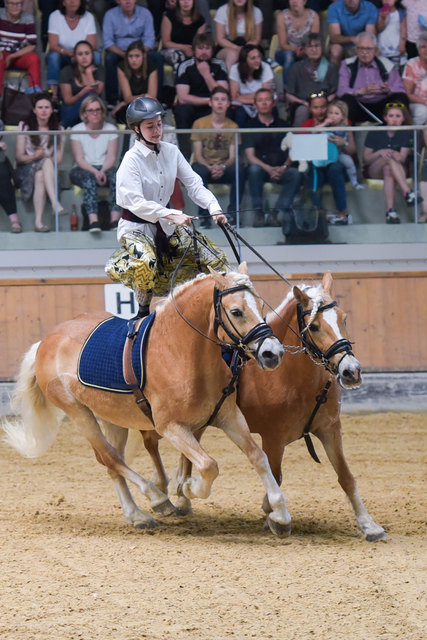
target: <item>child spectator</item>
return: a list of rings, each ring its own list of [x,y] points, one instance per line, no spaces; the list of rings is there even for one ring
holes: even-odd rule
[[[119,63],[117,70],[119,86],[122,100],[113,108],[112,113],[118,123],[126,124],[126,107],[137,97],[141,97],[148,96],[156,99],[158,88],[158,76],[156,64],[148,58],[146,51],[141,41],[139,40],[133,42],[127,47],[124,60]]]
[[[389,59],[399,68],[401,59],[406,50],[407,23],[406,16],[406,11],[402,6],[401,0],[382,0],[382,7],[379,12],[377,21],[378,41],[379,54]]]
[[[98,203],[97,188],[108,185],[110,192],[109,197],[111,217],[110,228],[116,228],[121,214],[121,208],[116,205],[116,171],[115,167],[118,149],[118,136],[115,125],[105,122],[107,113],[105,105],[98,96],[87,96],[81,104],[80,113],[82,122],[74,126],[71,138],[71,147],[75,163],[70,175],[71,182],[83,188],[83,199],[89,219],[89,233],[97,233],[101,231],[98,218]],[[109,134],[92,133],[88,135],[79,135],[79,131],[92,131],[98,130],[109,131]]]
[[[386,105],[384,113],[384,121],[386,125],[396,127],[396,130],[378,130],[368,132],[363,153],[363,160],[367,177],[384,180],[384,191],[386,202],[386,223],[391,224],[400,224],[400,217],[395,209],[394,202],[396,184],[400,188],[407,204],[411,206],[415,204],[416,194],[409,189],[406,180],[406,162],[410,151],[413,147],[413,135],[411,131],[401,131],[399,127],[412,123],[410,115],[405,105],[401,103],[391,103]]]
[[[61,115],[61,121],[64,127],[72,127],[80,121],[80,107],[83,100],[90,94],[101,95],[104,88],[104,68],[95,65],[94,60],[94,53],[91,44],[87,41],[80,41],[75,46],[73,52],[73,63],[62,70],[60,77],[60,87],[62,98],[62,102],[60,111]]]
[[[253,0],[229,0],[229,2],[219,7],[215,15],[214,19],[216,31],[216,39],[220,49],[217,55],[219,59],[224,60],[228,69],[237,61],[241,47],[245,44],[259,45],[261,41],[263,18],[261,10],[253,5]]]
[[[221,129],[237,128],[236,124],[225,115],[230,105],[230,99],[229,92],[224,88],[218,85],[212,92],[210,100],[211,114],[195,121],[193,125],[194,132],[191,136],[195,161],[192,166],[193,170],[200,175],[203,181],[203,185],[207,188],[209,183],[231,184],[230,200],[227,212],[228,221],[234,224],[236,219],[235,213],[236,207],[236,183],[235,160],[236,152],[235,135],[231,133],[221,133]],[[244,167],[239,163],[238,183],[239,187],[239,205],[243,196],[244,182]],[[207,228],[211,227],[211,218],[206,210],[199,207],[199,216],[202,220],[201,226]],[[197,133],[196,129],[218,129],[219,133]]]
[[[54,137],[43,133],[47,131],[55,131],[62,128],[59,124],[57,116],[53,109],[52,100],[49,93],[35,94],[33,101],[33,110],[25,121],[19,123],[19,131],[39,131],[39,134],[29,135],[25,133],[17,136],[16,148],[17,174],[19,178],[22,197],[27,202],[33,195],[33,200],[35,215],[35,231],[44,233],[50,231],[49,227],[43,224],[42,220],[47,194],[51,202],[54,211],[58,210],[59,216],[67,213],[56,198],[55,187],[54,158]],[[63,136],[59,136],[57,146],[57,165],[62,162],[65,141]]]
[[[49,17],[48,30],[49,51],[46,56],[47,66],[47,85],[55,100],[58,96],[58,86],[60,78],[60,72],[63,67],[70,64],[74,61],[76,44],[82,41],[87,41],[95,52],[97,45],[96,26],[94,16],[86,10],[86,0],[60,0],[58,9],[52,12]],[[100,54],[96,51],[96,65],[101,64]]]
[[[361,190],[365,187],[358,182],[357,171],[352,155],[356,153],[356,148],[354,140],[353,132],[349,131],[337,131],[332,133],[328,136],[328,140],[333,143],[338,147],[339,154],[338,159],[344,166],[347,174],[352,185],[355,190]],[[317,126],[322,127],[349,126],[348,117],[348,107],[342,100],[335,100],[327,107],[326,119]]]
[[[254,99],[256,91],[261,88],[267,88],[274,93],[274,76],[270,65],[263,61],[263,54],[262,49],[256,45],[245,44],[240,50],[238,63],[234,64],[231,68],[229,73],[231,97],[233,102],[233,106],[237,108],[234,115],[234,119],[239,127],[245,127],[247,119],[256,117],[257,113],[254,104]]]
[[[310,33],[319,33],[320,27],[320,22],[319,17],[316,12],[305,7],[307,0],[289,0],[289,8],[282,11],[277,15],[276,26],[280,49],[276,52],[275,59],[283,68],[283,84],[286,87],[289,70],[294,62],[303,58],[304,54],[304,39]]]

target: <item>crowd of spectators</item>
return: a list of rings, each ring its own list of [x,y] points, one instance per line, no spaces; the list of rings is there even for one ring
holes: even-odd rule
[[[20,127],[16,156],[18,172],[31,177],[26,197],[34,199],[36,232],[49,230],[41,220],[47,195],[55,210],[62,210],[51,188],[51,137],[23,135],[30,121],[41,130],[54,126],[93,129],[93,123],[114,129],[117,124],[125,124],[126,106],[137,96],[152,96],[172,109],[177,129],[208,128],[334,127],[371,122],[393,126],[403,122],[427,125],[427,0],[228,0],[145,0],[142,7],[136,0],[39,0],[36,14],[32,0],[1,0],[0,5],[0,88],[6,71],[14,69],[28,73],[28,91],[42,97]],[[410,206],[417,196],[407,188],[408,154],[402,145],[397,159],[396,134],[382,138],[383,150],[375,136],[368,136],[363,155],[363,167],[354,166],[355,148],[353,136],[331,131],[328,139],[338,152],[325,166],[310,165],[305,178],[280,146],[281,136],[245,133],[241,138],[240,170],[235,174],[235,134],[179,134],[179,147],[206,183],[221,182],[231,184],[230,215],[232,221],[247,178],[254,212],[253,226],[281,226],[302,183],[311,184],[315,172],[317,205],[321,208],[321,185],[330,182],[337,210],[329,219],[330,224],[348,224],[345,183],[348,179],[359,190],[361,174],[384,179],[388,224],[401,221],[394,204],[394,189],[397,184]],[[74,183],[82,187],[91,231],[99,231],[96,188],[109,183],[114,192],[114,168],[118,161],[118,136],[110,133],[102,150],[96,136],[71,136],[75,166],[70,174]],[[265,181],[282,185],[275,206],[266,213],[262,191]],[[5,207],[14,233],[22,230],[13,198],[8,197]],[[173,86],[165,87],[165,65],[173,66]],[[120,212],[111,200],[111,225],[115,226]],[[278,44],[273,60],[268,57],[273,36]],[[63,153],[63,141],[59,136],[58,154]]]

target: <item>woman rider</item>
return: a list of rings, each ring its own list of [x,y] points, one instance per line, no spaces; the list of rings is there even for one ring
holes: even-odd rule
[[[204,187],[200,176],[194,172],[176,145],[161,141],[163,108],[157,100],[149,97],[138,97],[129,104],[126,113],[127,126],[135,132],[137,139],[134,145],[125,155],[117,173],[116,188],[117,204],[123,208],[122,216],[118,224],[117,237],[122,246],[108,260],[105,269],[111,279],[122,282],[133,290],[139,305],[138,318],[148,315],[150,302],[153,295],[160,296],[168,293],[172,275],[184,252],[188,249],[184,260],[175,278],[175,283],[181,283],[197,275],[198,269],[192,237],[185,228],[192,223],[193,217],[168,206],[177,178],[186,187],[189,197],[201,208],[207,209],[216,223],[226,223],[227,219],[214,195]],[[207,266],[223,271],[230,269],[225,254],[201,233],[198,245],[200,265],[203,271],[208,272]]]

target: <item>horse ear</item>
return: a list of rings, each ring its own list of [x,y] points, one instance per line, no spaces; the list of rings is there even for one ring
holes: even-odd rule
[[[210,273],[213,277],[216,284],[219,289],[223,289],[225,285],[225,276],[212,268],[208,264],[208,268],[210,272]]]
[[[244,261],[238,265],[238,272],[242,274],[248,275],[247,261]]]
[[[293,288],[293,293],[295,298],[304,308],[309,306],[309,298],[299,287],[295,285]]]
[[[333,282],[333,278],[331,272],[329,271],[324,274],[322,281],[322,285],[323,289],[326,294],[331,295],[331,291]]]

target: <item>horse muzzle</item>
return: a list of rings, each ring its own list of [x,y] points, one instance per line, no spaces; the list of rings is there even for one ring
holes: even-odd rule
[[[338,366],[337,376],[337,380],[340,386],[344,389],[356,389],[362,384],[361,370],[361,366],[358,360],[351,354],[346,354],[341,360]]]
[[[254,351],[252,351],[252,355],[260,367],[265,370],[272,370],[278,367],[282,361],[284,353],[284,348],[282,344],[275,336],[271,336],[259,341]]]

